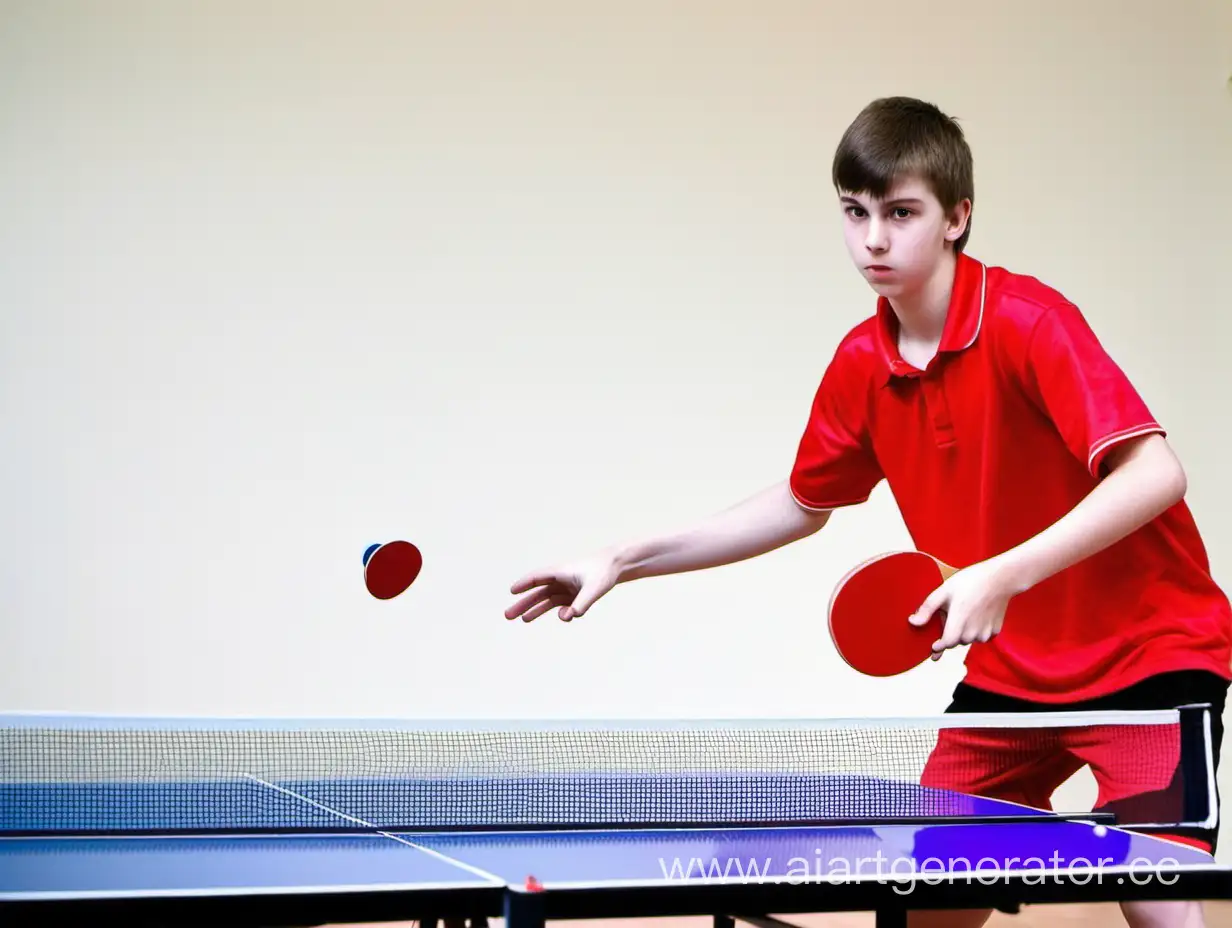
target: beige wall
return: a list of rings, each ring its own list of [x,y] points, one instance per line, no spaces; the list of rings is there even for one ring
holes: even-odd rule
[[[1232,203],[1229,10],[1216,0],[1009,3],[651,2],[7,2],[0,2],[0,355],[4,548],[0,553],[0,709],[216,714],[466,715],[895,715],[939,712],[962,667],[955,657],[890,683],[856,677],[831,653],[822,618],[830,586],[854,559],[907,541],[885,489],[811,541],[749,564],[622,588],[582,623],[505,624],[508,584],[528,568],[720,509],[786,474],[814,387],[838,337],[871,310],[871,295],[846,262],[827,168],[840,131],[869,99],[894,92],[927,97],[961,119],[978,158],[973,254],[1058,285],[1080,305],[1166,424],[1191,476],[1191,497],[1221,581],[1232,579],[1232,526],[1226,464],[1229,218]],[[398,536],[420,543],[428,563],[412,592],[388,604],[366,598],[359,576],[363,548]]]

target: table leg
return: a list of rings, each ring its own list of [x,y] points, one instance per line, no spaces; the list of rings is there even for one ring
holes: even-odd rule
[[[542,897],[539,893],[513,890],[505,892],[504,903],[504,920],[505,928],[544,928],[545,921]]]

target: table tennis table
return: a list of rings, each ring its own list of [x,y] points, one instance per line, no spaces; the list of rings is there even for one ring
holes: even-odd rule
[[[1010,911],[1037,902],[1230,898],[1232,871],[1195,847],[1107,822],[1098,814],[1071,816],[919,785],[912,775],[938,724],[991,724],[984,718],[866,722],[587,723],[583,737],[572,723],[306,723],[0,716],[0,925],[37,924],[115,916],[130,924],[305,925],[370,922],[504,919],[508,928],[542,928],[546,920],[705,915],[721,928],[741,919],[766,928],[800,912],[876,911],[878,926],[904,925],[909,909],[989,907]],[[1188,783],[1213,784],[1208,752],[1185,750]],[[1213,795],[1196,807],[1189,788],[1184,805],[1211,824]],[[1100,720],[1135,725],[1144,714],[1113,714]],[[1202,732],[1201,711],[1192,723],[1174,719],[1179,729]],[[1086,723],[1054,717],[1047,724]]]

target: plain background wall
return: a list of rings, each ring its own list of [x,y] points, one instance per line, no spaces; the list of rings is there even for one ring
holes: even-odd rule
[[[908,541],[886,488],[808,541],[744,565],[620,587],[581,622],[506,623],[509,584],[527,570],[635,535],[682,526],[785,477],[817,382],[840,336],[872,310],[873,297],[847,261],[828,170],[841,130],[875,96],[920,95],[961,119],[977,158],[972,255],[1040,277],[1075,299],[1170,430],[1219,579],[1232,581],[1232,528],[1225,465],[1232,139],[1232,12],[1217,0],[1008,3],[666,2],[55,2],[0,2],[0,494],[0,709],[87,712],[400,716],[889,716],[939,713],[962,669],[958,655],[889,682],[857,677],[830,650],[822,616],[831,585],[853,561]],[[406,596],[378,603],[362,587],[361,552],[392,537],[421,545],[426,569]]]

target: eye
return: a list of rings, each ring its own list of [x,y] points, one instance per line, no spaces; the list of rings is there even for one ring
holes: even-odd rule
[[[895,218],[904,219],[909,218],[913,213],[912,209],[904,207],[899,207],[894,210]]]
[[[846,213],[854,218],[863,218],[866,214],[862,207],[854,205],[850,205],[845,210]]]

